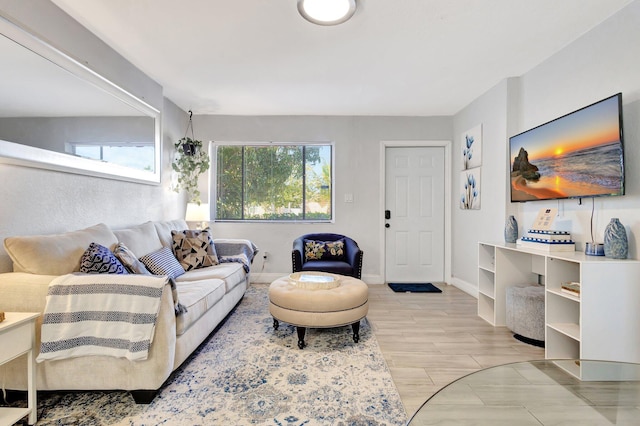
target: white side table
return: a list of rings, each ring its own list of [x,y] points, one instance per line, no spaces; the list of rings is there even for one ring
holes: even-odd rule
[[[36,374],[34,349],[35,343],[35,322],[40,313],[6,312],[4,321],[0,323],[0,365],[4,364],[18,357],[26,354],[28,363],[27,373],[28,381],[28,408],[22,408],[0,407],[0,426],[12,425],[27,415],[29,415],[28,421],[30,425],[36,424],[37,416]]]

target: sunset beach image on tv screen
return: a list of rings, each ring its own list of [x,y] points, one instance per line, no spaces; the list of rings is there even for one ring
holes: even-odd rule
[[[609,195],[622,195],[624,191],[624,176],[621,109],[621,95],[618,94],[552,121],[510,138],[510,158],[511,202],[567,198],[590,197]]]

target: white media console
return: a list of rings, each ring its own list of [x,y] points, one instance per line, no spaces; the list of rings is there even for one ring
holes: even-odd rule
[[[595,256],[588,256],[581,252],[549,252],[520,247],[515,244],[479,242],[478,251],[478,315],[494,326],[505,326],[506,310],[505,304],[507,287],[536,282],[545,286],[545,358],[550,359],[582,359],[616,361],[640,363],[640,261],[626,259],[622,260]],[[583,380],[595,380],[588,371],[581,369],[579,363],[566,363],[566,369]],[[580,293],[577,297],[561,290],[561,284],[568,281],[580,283]]]

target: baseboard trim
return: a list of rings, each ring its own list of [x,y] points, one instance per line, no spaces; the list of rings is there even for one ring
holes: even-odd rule
[[[268,284],[272,282],[281,277],[289,275],[292,272],[274,273],[253,273],[252,271],[250,278],[250,283],[263,284]]]
[[[477,299],[478,297],[478,289],[476,285],[470,283],[455,277],[451,277],[450,283],[461,290]]]

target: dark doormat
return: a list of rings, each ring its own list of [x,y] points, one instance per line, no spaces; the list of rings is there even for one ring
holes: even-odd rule
[[[436,293],[440,293],[443,291],[430,283],[388,283],[389,287],[395,292],[409,292],[422,293],[427,292]]]

